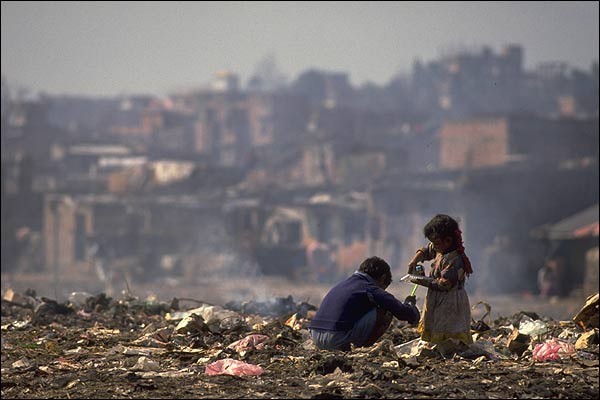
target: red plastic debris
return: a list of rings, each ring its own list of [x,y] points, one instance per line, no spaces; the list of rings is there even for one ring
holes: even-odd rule
[[[205,374],[212,376],[217,375],[231,375],[236,376],[257,375],[261,375],[264,371],[260,366],[247,363],[229,358],[225,359],[219,360],[205,366]]]
[[[268,336],[259,334],[253,334],[234,342],[227,346],[228,348],[236,350],[237,352],[244,351],[248,350],[252,348],[261,349],[265,346],[265,342],[270,338]]]
[[[558,360],[564,357],[569,357],[575,353],[575,347],[568,343],[560,341],[556,339],[550,339],[543,343],[536,344],[532,353],[534,361],[541,361]]]

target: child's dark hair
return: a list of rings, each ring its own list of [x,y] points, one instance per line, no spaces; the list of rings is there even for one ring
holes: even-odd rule
[[[375,279],[379,279],[380,277],[385,276],[385,282],[388,286],[391,282],[391,269],[388,263],[384,260],[378,257],[374,256],[364,260],[357,271],[366,273]]]
[[[425,237],[431,241],[448,237],[452,238],[454,246],[457,246],[457,250],[462,256],[464,266],[464,270],[468,277],[473,272],[471,264],[469,259],[464,252],[462,233],[456,220],[449,216],[444,214],[437,214],[426,224],[423,230]]]
[[[458,222],[451,217],[447,215],[443,214],[438,214],[431,219],[425,226],[423,230],[425,237],[430,240],[441,239],[447,237],[451,237],[456,245],[455,231],[459,230]]]

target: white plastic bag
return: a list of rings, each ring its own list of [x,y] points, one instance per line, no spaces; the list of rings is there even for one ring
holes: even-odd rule
[[[528,316],[524,315],[521,320],[519,324],[519,333],[531,336],[540,336],[548,332],[548,327],[546,323],[541,320],[534,320]]]

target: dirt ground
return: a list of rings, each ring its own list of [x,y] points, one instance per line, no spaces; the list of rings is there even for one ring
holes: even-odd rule
[[[598,376],[598,344],[579,350],[557,361],[535,362],[531,352],[535,344],[557,336],[570,343],[583,335],[583,328],[571,321],[570,308],[582,308],[581,300],[576,306],[561,300],[554,304],[532,298],[513,298],[487,299],[492,307],[491,328],[475,334],[479,343],[486,345],[467,350],[426,348],[417,354],[399,354],[399,346],[419,337],[416,329],[397,321],[373,347],[354,349],[348,353],[316,350],[306,330],[311,314],[329,286],[294,285],[277,280],[221,285],[187,289],[164,287],[156,298],[148,299],[144,287],[136,286],[136,295],[106,297],[102,292],[75,303],[42,298],[41,294],[16,290],[20,295],[15,302],[2,301],[2,398],[597,398],[599,393]],[[520,356],[508,350],[509,323],[517,326],[525,308],[531,311],[547,309],[561,316],[560,320],[539,316],[549,331],[531,340],[529,347]],[[220,360],[240,361],[263,368],[257,376],[209,375],[207,367]],[[188,297],[224,306],[184,326],[177,314],[196,307],[213,310],[209,304],[183,299]],[[251,334],[260,334],[267,338],[263,346],[240,351],[228,347]]]

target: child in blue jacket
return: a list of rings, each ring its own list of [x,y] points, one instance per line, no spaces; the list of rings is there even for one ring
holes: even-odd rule
[[[403,304],[391,294],[385,290],[392,281],[391,270],[387,262],[378,257],[370,257],[363,261],[358,270],[352,275],[332,288],[323,299],[319,308],[309,327],[310,332],[316,346],[321,349],[349,351],[351,343],[358,347],[365,347],[374,344],[385,332],[389,327],[393,316],[413,324],[419,322],[420,314],[415,305],[416,301],[414,296],[408,296]]]

